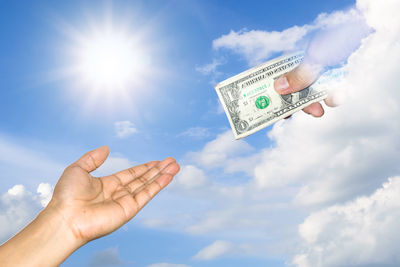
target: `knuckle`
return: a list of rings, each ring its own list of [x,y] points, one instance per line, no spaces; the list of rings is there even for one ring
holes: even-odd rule
[[[300,65],[290,72],[287,76],[287,78],[291,88],[293,89],[293,92],[295,92],[305,88],[309,86],[314,82],[315,78],[314,72],[308,66]]]
[[[137,178],[137,173],[136,172],[133,168],[129,168],[128,171],[130,173],[131,177],[135,178],[136,176]]]
[[[91,169],[96,169],[98,167],[94,158],[91,154],[88,154],[88,155],[85,162],[87,166]]]
[[[309,81],[308,77],[306,77],[300,73],[295,71],[290,75],[288,75],[288,81],[291,86],[292,87],[294,92],[305,88],[306,87],[311,84],[311,81]]]
[[[152,192],[149,187],[147,187],[143,189],[143,191],[150,200],[151,198],[152,200],[153,196]]]
[[[147,179],[142,176],[137,178],[138,179],[140,183],[145,184],[147,183]]]

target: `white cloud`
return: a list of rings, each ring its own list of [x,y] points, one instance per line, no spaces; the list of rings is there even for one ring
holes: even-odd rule
[[[196,235],[211,235],[219,239],[230,240],[231,236],[251,242],[262,240],[272,247],[281,247],[280,253],[295,254],[295,263],[302,266],[338,266],[399,266],[399,259],[394,255],[399,235],[395,223],[398,219],[398,213],[399,178],[393,179],[380,190],[376,191],[386,179],[400,174],[399,157],[400,137],[400,93],[396,78],[400,72],[399,18],[394,12],[400,11],[400,2],[391,0],[385,1],[359,0],[357,4],[370,27],[376,30],[362,41],[360,48],[350,56],[343,68],[349,74],[341,85],[345,103],[336,109],[327,109],[324,118],[317,119],[302,113],[295,114],[292,119],[278,122],[268,134],[274,145],[258,152],[244,140],[234,141],[230,131],[224,132],[208,143],[200,151],[188,153],[192,165],[207,175],[212,186],[204,186],[189,204],[178,199],[173,212],[164,210],[170,227]],[[352,14],[347,11],[319,16],[313,23],[327,27],[340,24]],[[251,60],[259,48],[242,46],[238,40],[237,52]],[[311,214],[300,228],[303,246],[297,250],[295,240],[298,225],[311,211],[320,210]],[[244,169],[252,180],[239,179],[237,173]],[[223,181],[217,176],[231,173],[230,179]],[[232,34],[236,39],[245,35],[248,31]],[[246,158],[251,169],[239,165]],[[263,50],[258,60],[272,52]],[[237,195],[232,188],[234,183],[238,184]],[[232,256],[227,251],[219,255]],[[371,195],[365,198],[356,198],[364,195]],[[235,197],[227,197],[232,193]],[[218,185],[221,190],[215,190]]]
[[[119,138],[126,138],[133,134],[138,132],[133,123],[129,121],[118,121],[114,123],[114,124],[116,135]]]
[[[263,152],[263,160],[255,169],[255,180],[260,187],[267,188],[285,186],[299,183],[303,184],[295,200],[296,204],[320,204],[346,200],[350,199],[357,195],[371,192],[383,182],[383,178],[400,173],[400,167],[395,160],[400,156],[399,145],[400,125],[397,118],[400,110],[396,99],[400,97],[397,85],[392,81],[399,71],[398,62],[400,58],[400,49],[396,44],[398,40],[393,33],[394,29],[390,31],[377,31],[364,40],[362,46],[349,59],[345,68],[348,74],[345,84],[347,90],[345,91],[346,103],[340,107],[333,110],[328,109],[324,118],[317,120],[304,114],[298,114],[291,120],[277,123],[269,134],[270,138],[276,142],[276,147]],[[385,9],[394,9],[387,5]],[[366,14],[367,20],[370,14]]]
[[[390,35],[391,37],[395,37],[400,30],[400,24],[398,23],[399,19],[397,15],[397,10],[399,3],[397,0],[386,0],[383,5],[379,2],[371,0],[357,0],[357,6],[365,15],[368,24],[381,33]]]
[[[320,37],[312,46],[312,55],[314,60],[320,60],[319,55],[324,54],[325,64],[333,62],[326,62],[326,55],[335,56],[335,60],[339,59],[339,54],[343,54],[340,58],[341,60],[357,47],[354,47],[365,34],[368,30],[359,11],[355,8],[345,11],[338,11],[330,14],[324,13],[320,14],[312,23],[301,26],[295,26],[279,31],[246,30],[236,31],[231,30],[229,34],[221,36],[213,41],[213,48],[218,50],[223,48],[231,51],[245,58],[249,65],[256,65],[266,60],[276,53],[287,52],[295,50],[306,49],[311,35],[318,31],[329,31],[329,36],[323,33],[319,33]],[[337,38],[329,38],[335,36]],[[342,42],[346,42],[344,46]]]
[[[184,264],[180,264],[164,263],[156,263],[146,266],[149,267],[191,267],[188,265]]]
[[[209,260],[214,259],[218,257],[220,257],[229,253],[233,250],[234,246],[232,243],[225,241],[219,240],[215,241],[215,242],[199,251],[194,257],[194,259],[201,260]]]
[[[217,67],[223,64],[225,64],[225,60],[220,59],[216,59],[214,58],[212,62],[203,66],[198,66],[196,67],[196,71],[197,71],[204,75],[208,75],[212,74],[216,75],[220,74],[217,71]]]
[[[195,166],[191,165],[183,165],[185,166],[181,166],[181,168],[180,172],[177,176],[173,181],[171,187],[175,187],[180,189],[181,190],[196,189],[204,186],[208,184],[210,184],[209,183],[208,179],[203,171]]]
[[[47,205],[50,201],[51,200],[54,188],[49,184],[47,183],[40,183],[37,189],[37,193],[39,194],[40,204],[41,202],[42,207],[46,207]]]
[[[52,191],[51,185],[42,183],[38,187],[37,194],[30,192],[22,185],[15,185],[0,197],[0,243],[6,240],[17,233],[19,231],[36,216],[39,211],[46,205],[51,197]]]
[[[99,267],[103,267],[122,266],[126,264],[121,258],[120,258],[117,247],[110,247],[112,248],[107,248],[103,250],[94,253],[91,258],[89,263],[88,266]]]
[[[230,130],[218,135],[217,138],[207,143],[201,151],[197,152],[192,152],[187,155],[192,161],[201,166],[208,168],[220,167],[224,165],[227,159],[236,156],[242,155],[252,151],[253,149],[249,144],[242,140],[234,140],[231,130]]]
[[[309,142],[311,153],[315,151],[313,147],[322,146],[331,153],[322,153],[318,155],[325,163],[322,168],[315,165],[309,166],[318,175],[318,179],[309,179],[299,192],[296,201],[304,203],[320,203],[327,199],[335,200],[350,199],[362,194],[370,194],[385,177],[398,174],[400,170],[398,159],[400,155],[399,146],[400,125],[398,121],[400,95],[397,84],[392,82],[399,72],[400,48],[398,42],[400,34],[399,17],[391,14],[400,8],[400,1],[387,1],[379,2],[368,0],[360,0],[356,4],[363,12],[369,25],[376,30],[363,43],[361,48],[352,55],[346,67],[349,71],[347,98],[348,102],[337,111],[332,113],[322,127],[323,131],[313,128],[321,140]],[[383,187],[368,197],[358,198],[346,204],[332,206],[311,214],[298,229],[304,241],[302,249],[298,251],[293,262],[300,266],[397,266],[400,262],[397,251],[400,232],[396,229],[399,218],[399,178],[394,178],[385,183]],[[314,139],[315,134],[308,137]],[[330,140],[328,144],[322,140]]]
[[[255,30],[248,31],[242,30],[237,32],[232,30],[228,35],[224,35],[213,41],[213,48],[216,49],[226,48],[231,50],[235,53],[242,55],[248,61],[251,66],[259,63],[274,54],[283,50],[292,50],[296,48],[296,44],[308,33],[308,26],[294,26],[281,32],[276,31],[270,32]]]
[[[208,128],[200,127],[192,127],[183,132],[178,135],[178,137],[190,137],[194,138],[199,139],[205,138],[211,136],[211,133],[209,129]]]
[[[400,218],[400,177],[396,177],[383,184],[382,188],[371,195],[367,197],[361,197],[343,205],[335,205],[313,213],[299,226],[299,232],[303,240],[303,251],[296,256],[293,261],[299,267],[324,266],[328,267],[335,266],[361,266],[370,265],[382,266],[388,264],[392,264],[398,266],[400,263],[400,257],[398,253],[398,248],[400,245],[400,231],[398,225]]]
[[[217,240],[208,246],[200,250],[193,258],[193,259],[205,261],[206,260],[213,260],[217,258],[226,257],[239,257],[248,254],[252,254],[251,252],[254,248],[246,244],[234,244],[234,243],[222,240]]]

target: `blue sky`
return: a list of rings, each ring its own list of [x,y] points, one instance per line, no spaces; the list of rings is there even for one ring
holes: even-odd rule
[[[148,29],[155,56],[154,65],[169,72],[161,78],[149,77],[145,85],[155,89],[149,94],[132,95],[135,106],[133,112],[124,107],[108,108],[106,101],[101,101],[87,111],[84,106],[87,96],[83,87],[77,95],[70,95],[72,79],[51,77],[52,72],[65,67],[69,39],[63,32],[63,23],[71,25],[78,31],[85,31],[91,21],[102,23],[109,4],[102,5],[95,1],[72,1],[61,3],[38,1],[34,3],[24,2],[2,3],[1,28],[2,36],[1,51],[2,64],[1,69],[1,128],[2,134],[30,142],[45,142],[44,147],[55,147],[50,153],[51,157],[69,161],[84,151],[102,144],[109,144],[113,150],[126,154],[133,160],[140,162],[173,154],[176,158],[182,157],[187,151],[200,149],[205,140],[191,140],[175,137],[190,127],[206,127],[211,129],[214,135],[229,126],[224,114],[216,116],[212,109],[216,109],[217,99],[210,78],[196,71],[196,67],[209,63],[216,52],[212,48],[212,41],[231,30],[251,29],[270,30],[280,30],[295,25],[301,25],[311,22],[318,14],[349,6],[354,1],[337,1],[333,2],[309,1],[305,4],[293,1],[251,2],[245,5],[220,2],[190,1],[146,1],[140,2],[114,1],[112,10],[117,24],[129,19],[133,21],[133,30]],[[140,131],[135,137],[123,140],[114,139],[114,121],[131,120]],[[222,75],[216,80],[222,80],[247,68],[247,63],[239,56],[227,53],[226,58],[228,62],[222,69]],[[258,133],[246,139],[252,144],[265,143],[264,133]],[[58,153],[68,148],[70,153]],[[132,153],[128,147],[141,153]],[[119,103],[117,98],[114,105]]]
[[[355,116],[352,124],[339,124],[347,110],[327,113],[327,119],[313,120],[303,114],[276,126],[267,128],[240,141],[234,141],[230,133],[228,120],[221,110],[213,85],[254,65],[254,54],[266,61],[291,47],[283,37],[280,51],[258,47],[257,42],[269,44],[270,33],[275,31],[283,36],[286,29],[292,29],[294,34],[334,22],[340,17],[353,17],[351,9],[373,18],[368,0],[361,1],[356,9],[354,1],[272,1],[265,1],[56,1],[0,1],[0,148],[4,154],[0,157],[0,193],[5,197],[13,186],[21,184],[25,189],[21,203],[35,197],[39,183],[54,185],[65,167],[86,151],[107,144],[111,149],[110,162],[96,173],[103,174],[137,163],[173,156],[183,165],[181,176],[146,207],[139,216],[112,235],[93,241],[70,257],[62,266],[89,266],[98,263],[104,254],[110,262],[103,261],[101,266],[158,266],[286,266],[292,263],[298,266],[306,266],[300,255],[306,255],[311,267],[316,253],[303,254],[298,251],[313,251],[313,239],[308,238],[307,226],[319,214],[332,212],[331,205],[345,205],[360,196],[371,196],[389,178],[399,174],[395,157],[386,158],[387,147],[373,148],[385,131],[399,131],[377,123],[382,132],[366,134],[359,129],[367,128],[367,117],[379,121],[383,113],[372,108],[361,118]],[[146,62],[138,62],[140,69],[134,82],[122,90],[97,90],[65,71],[76,63],[71,55],[76,47],[76,37],[89,35],[93,29],[101,29],[109,17],[114,27],[136,37]],[[315,141],[311,150],[305,145],[287,142],[300,129],[316,140],[321,136],[325,141]],[[286,142],[299,156],[314,153],[318,159],[301,164],[306,170],[296,166],[297,160],[286,154]],[[21,221],[26,223],[41,207],[36,204]],[[376,36],[386,28],[371,18],[368,25],[376,26]],[[342,64],[351,70],[363,60],[353,60]],[[397,145],[392,145],[389,139],[387,146],[392,155],[398,156]],[[3,241],[18,229],[12,228],[0,233]],[[314,168],[333,156],[339,157],[323,168]],[[368,58],[368,44],[359,52],[359,58]],[[223,39],[232,44],[217,46],[215,41]],[[385,161],[383,169],[368,164]],[[335,179],[330,173],[333,169],[342,179]],[[123,134],[115,128],[122,121]],[[393,104],[392,115],[397,113],[397,104]],[[366,158],[373,150],[377,158]],[[276,175],[272,180],[265,175],[269,172]],[[341,266],[333,261],[324,266]],[[299,36],[292,48],[302,42]],[[369,264],[368,259],[354,264]],[[0,206],[7,210],[7,204],[1,202]],[[358,88],[356,81],[348,86]],[[272,163],[274,158],[286,160]],[[361,186],[355,186],[366,176]],[[238,39],[233,39],[231,33],[237,34]]]

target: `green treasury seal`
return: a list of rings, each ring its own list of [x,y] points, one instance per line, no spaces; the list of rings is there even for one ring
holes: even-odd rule
[[[263,109],[269,106],[270,102],[270,99],[268,97],[264,96],[260,96],[256,99],[255,104],[258,109]]]

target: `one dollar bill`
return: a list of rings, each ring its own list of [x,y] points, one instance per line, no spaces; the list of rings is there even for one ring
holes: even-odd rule
[[[216,85],[215,88],[227,116],[236,139],[244,138],[264,128],[281,119],[285,118],[311,104],[322,100],[327,97],[327,91],[322,89],[318,90],[314,85],[292,94],[285,95],[281,95],[276,92],[274,88],[274,81],[282,75],[292,70],[302,62],[305,53],[299,52],[292,54],[283,56],[272,60],[234,76]]]

